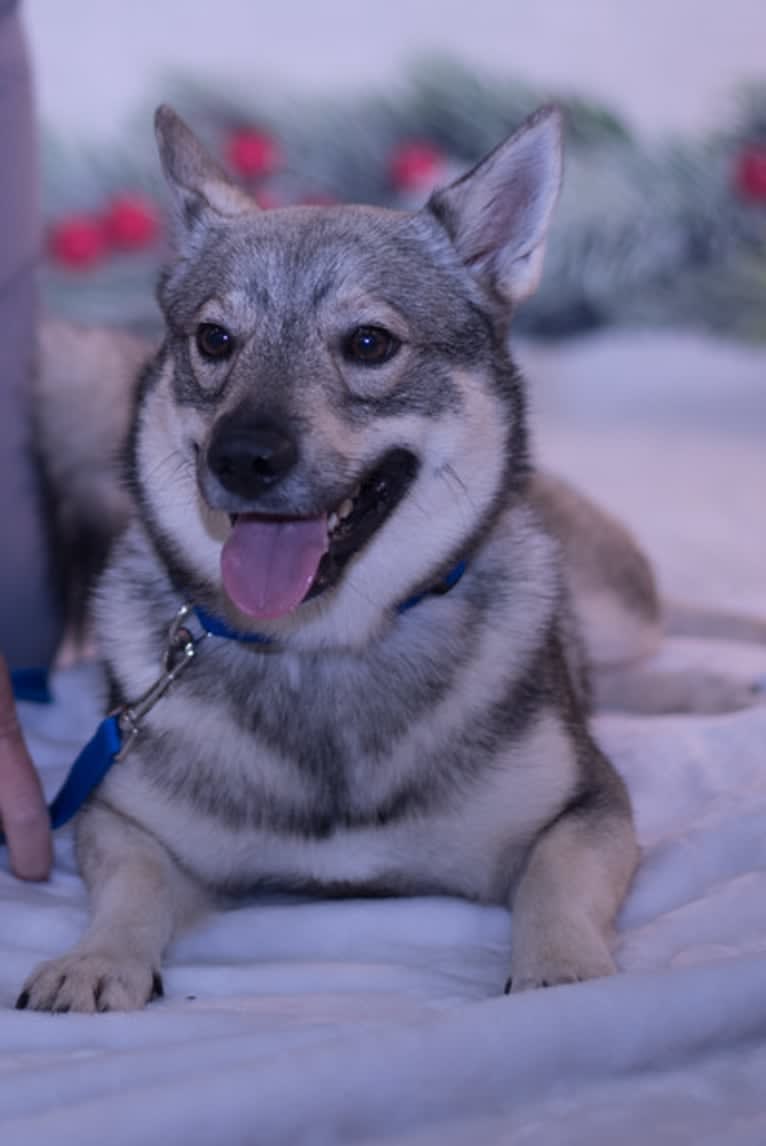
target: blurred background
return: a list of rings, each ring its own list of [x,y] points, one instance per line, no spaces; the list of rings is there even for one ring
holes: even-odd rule
[[[25,0],[26,18],[37,63],[41,113],[47,124],[78,139],[112,141],[139,104],[161,92],[169,77],[184,73],[215,82],[232,79],[289,89],[354,92],[371,85],[388,92],[415,58],[434,53],[456,57],[477,70],[490,69],[537,85],[571,89],[609,104],[641,132],[705,130],[726,120],[731,97],[743,80],[763,78],[766,52],[766,6],[762,0],[476,0],[419,0],[381,5],[365,0],[324,0],[320,5],[296,0],[217,0],[212,4],[180,0],[142,0],[126,5],[111,0]]]
[[[635,525],[657,562],[664,585],[693,599],[761,609],[766,585],[762,499],[766,481],[766,9],[764,0],[414,0],[384,5],[361,0],[255,2],[251,0],[138,0],[130,5],[100,0],[25,0],[23,7],[34,61],[43,134],[43,178],[47,233],[44,297],[49,310],[79,320],[159,330],[153,285],[163,250],[161,187],[151,133],[151,111],[159,100],[174,101],[219,158],[265,208],[300,202],[362,201],[411,207],[482,155],[545,99],[556,98],[566,110],[568,141],[565,186],[549,244],[542,287],[516,316],[517,354],[531,379],[541,455]]]
[[[522,332],[554,338],[612,326],[686,326],[756,340],[766,339],[766,6],[762,0],[700,1],[520,0],[420,0],[381,7],[367,0],[329,0],[325,3],[161,0],[126,5],[95,0],[26,0],[24,7],[37,75],[44,143],[45,206],[49,222],[47,296],[52,308],[71,317],[151,327],[158,321],[150,289],[161,253],[161,201],[151,130],[151,110],[162,98],[176,103],[231,172],[267,207],[303,202],[361,201],[410,207],[483,155],[543,100],[557,99],[567,112],[569,145],[565,188],[551,240],[542,290],[518,317]]]

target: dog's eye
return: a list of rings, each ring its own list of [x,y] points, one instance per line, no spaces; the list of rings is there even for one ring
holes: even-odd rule
[[[348,362],[363,365],[379,365],[389,360],[398,350],[401,344],[397,338],[384,328],[376,326],[361,326],[354,329],[345,339],[343,345],[343,355]]]
[[[234,337],[222,326],[211,323],[202,323],[196,330],[196,345],[200,355],[204,358],[212,360],[223,360],[229,358],[233,352],[235,344]]]

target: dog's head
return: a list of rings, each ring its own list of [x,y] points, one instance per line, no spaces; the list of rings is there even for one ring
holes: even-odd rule
[[[168,335],[139,404],[134,440],[134,465],[139,494],[150,530],[182,587],[244,628],[299,632],[305,641],[363,639],[384,613],[466,553],[525,471],[523,396],[506,348],[509,313],[538,283],[547,226],[557,197],[561,171],[560,119],[554,110],[541,111],[476,167],[414,214],[361,207],[296,207],[263,212],[223,174],[175,112],[162,107],[155,118],[161,159],[176,202],[176,249],[158,291]]]

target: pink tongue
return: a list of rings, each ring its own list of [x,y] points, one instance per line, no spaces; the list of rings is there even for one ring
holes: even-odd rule
[[[243,515],[238,517],[222,550],[221,569],[224,587],[232,602],[244,613],[254,618],[264,619],[280,617],[297,607],[306,595],[315,577],[320,561],[328,546],[326,516],[303,520],[272,522]]]

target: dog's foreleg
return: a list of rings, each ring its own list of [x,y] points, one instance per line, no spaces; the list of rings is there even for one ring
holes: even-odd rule
[[[104,806],[94,805],[84,813],[78,827],[78,859],[91,896],[92,920],[83,938],[69,954],[41,964],[25,983],[16,1007],[58,1012],[125,1011],[139,1009],[163,991],[160,972],[161,956],[175,933],[207,906],[204,892],[176,863],[160,842]]]
[[[512,945],[511,976],[507,988],[516,993],[530,988],[574,982],[611,975],[615,969],[610,948],[613,921],[637,864],[638,851],[626,793],[616,775],[605,798],[602,792],[566,811],[536,841],[511,901],[512,917]]]

